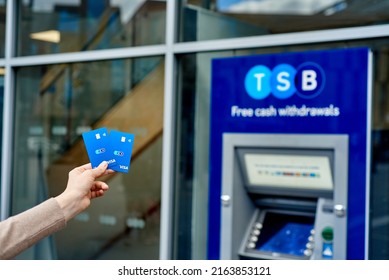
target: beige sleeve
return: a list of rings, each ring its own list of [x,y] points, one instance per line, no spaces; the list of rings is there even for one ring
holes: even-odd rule
[[[64,228],[66,225],[65,217],[58,203],[54,198],[51,198],[46,201],[36,206],[17,215],[11,217],[1,222],[0,223],[0,259],[11,259],[20,253],[33,245],[40,240]]]

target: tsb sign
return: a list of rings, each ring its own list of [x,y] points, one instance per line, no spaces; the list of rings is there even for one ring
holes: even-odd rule
[[[290,97],[295,93],[303,98],[313,98],[320,94],[325,84],[325,75],[323,69],[318,65],[311,62],[307,62],[295,68],[288,64],[280,64],[276,66],[271,70],[267,66],[259,65],[252,67],[247,73],[245,77],[245,88],[250,97],[254,99],[263,99],[267,97],[272,93],[277,99],[286,99]]]

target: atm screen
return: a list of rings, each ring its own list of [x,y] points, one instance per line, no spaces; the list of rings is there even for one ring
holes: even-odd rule
[[[299,189],[303,191],[325,191],[329,192],[333,190],[334,186],[333,181],[332,160],[333,152],[329,150],[301,150],[253,149],[238,149],[241,165],[247,186],[255,188],[269,188],[273,189],[278,188],[294,190]]]
[[[307,246],[308,240],[312,233],[312,229],[314,228],[314,216],[300,215],[296,215],[285,213],[271,212],[267,212],[262,223],[262,228],[256,244],[256,249],[263,252],[284,254],[299,257],[303,257]]]

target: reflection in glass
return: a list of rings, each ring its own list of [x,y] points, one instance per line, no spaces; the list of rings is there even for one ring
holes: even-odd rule
[[[13,182],[12,212],[17,213],[37,204],[48,197],[55,196],[62,192],[66,185],[68,172],[73,168],[89,161],[81,135],[83,132],[101,127],[134,133],[135,137],[130,173],[116,173],[103,179],[110,185],[110,190],[104,198],[95,200],[91,207],[68,223],[67,228],[44,240],[19,258],[26,259],[157,259],[159,255],[159,206],[160,202],[163,110],[163,60],[159,57],[133,59],[20,68],[17,72],[17,88],[15,106],[15,140]]]
[[[180,41],[196,41],[239,37],[260,35],[319,30],[389,23],[389,1],[361,0],[350,1],[344,0],[229,0],[189,0],[181,6]]]
[[[107,1],[102,0],[92,1],[81,0],[83,1],[43,0],[37,1],[27,0],[22,3],[19,10],[20,17],[18,26],[19,36],[17,51],[18,56],[73,52],[134,46],[160,44],[164,43],[165,33],[165,1],[139,0],[127,1],[123,0]]]
[[[297,15],[312,15],[320,13],[324,11],[327,15],[330,10],[339,12],[343,9],[347,8],[348,5],[346,1],[342,0],[280,0],[276,1],[268,0],[253,0],[247,1],[235,0],[216,0],[216,7],[218,11],[226,13],[258,14],[274,14]]]

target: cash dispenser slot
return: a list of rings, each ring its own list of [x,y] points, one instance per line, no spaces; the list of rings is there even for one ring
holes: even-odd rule
[[[255,204],[257,208],[264,209],[269,209],[274,208],[278,209],[291,210],[302,211],[315,212],[316,210],[317,204],[317,200],[315,199],[296,199],[272,197],[261,197],[259,198],[253,197],[254,204]]]

